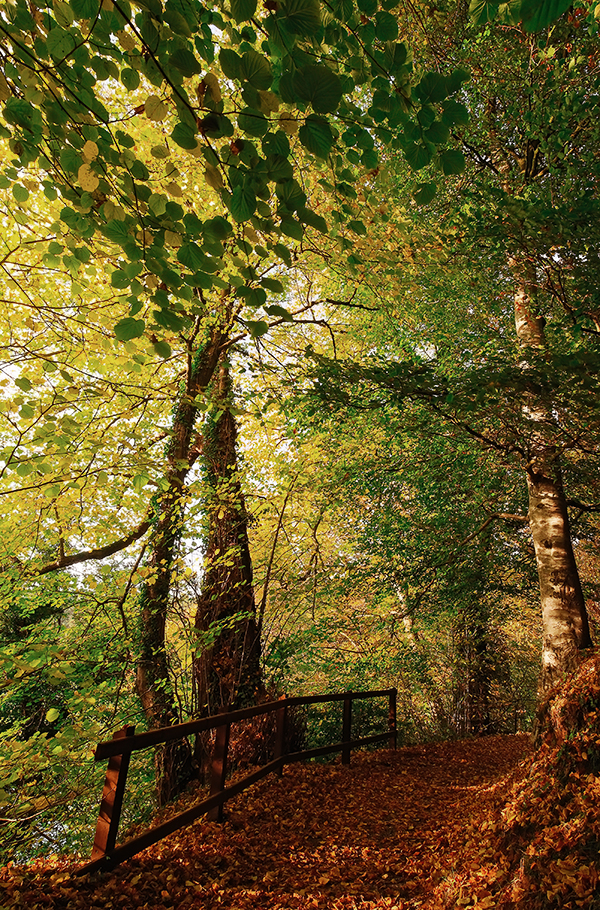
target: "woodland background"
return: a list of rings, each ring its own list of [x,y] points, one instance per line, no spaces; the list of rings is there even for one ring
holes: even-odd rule
[[[398,686],[401,741],[405,743],[532,729],[539,695],[563,678],[591,643],[598,620],[598,396],[600,317],[598,239],[599,67],[596,4],[566,3],[361,0],[229,0],[204,6],[194,0],[16,2],[0,5],[0,147],[1,289],[0,740],[3,859],[88,848],[103,772],[90,760],[95,744],[126,723],[153,727],[279,695]],[[153,783],[159,805],[170,799],[206,764],[209,742],[140,759],[131,771],[130,821],[149,816]],[[339,720],[325,713],[297,718],[298,735],[317,743]],[[239,742],[239,761],[252,761],[269,745],[257,731]]]

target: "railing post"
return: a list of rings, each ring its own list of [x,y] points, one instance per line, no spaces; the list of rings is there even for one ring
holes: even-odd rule
[[[92,860],[99,859],[105,856],[115,847],[131,753],[114,755],[109,760],[103,790],[92,852]],[[114,739],[118,739],[135,734],[135,726],[126,726],[112,734]]]
[[[342,764],[350,764],[351,748],[352,706],[352,691],[345,693],[343,704],[343,723],[342,740],[343,744],[342,757]]]
[[[212,757],[210,794],[211,796],[224,790],[227,771],[228,750],[230,735],[230,723],[228,722],[217,726],[215,744]],[[223,818],[223,803],[209,811],[207,816],[209,820],[214,821],[222,822]]]
[[[389,698],[389,717],[388,721],[389,735],[389,749],[397,749],[397,688],[390,689]]]
[[[279,765],[277,769],[277,776],[282,777],[286,750],[287,716],[288,709],[286,696],[282,696],[282,706],[276,710],[276,724],[275,739],[274,758],[279,761]]]

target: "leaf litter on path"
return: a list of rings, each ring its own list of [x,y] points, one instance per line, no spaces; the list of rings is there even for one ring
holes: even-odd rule
[[[339,763],[286,766],[282,778],[270,776],[226,805],[223,824],[200,819],[150,848],[108,874],[74,877],[75,862],[64,859],[40,860],[28,867],[7,867],[0,872],[0,908],[86,910],[178,908],[250,910],[424,910],[453,906],[496,906],[485,902],[495,875],[501,875],[486,858],[481,871],[464,867],[473,863],[473,834],[498,816],[513,780],[525,776],[527,763],[518,765],[530,748],[527,735],[489,737],[367,753],[354,753],[350,767]],[[472,882],[469,897],[463,896],[466,879],[482,871]],[[177,812],[196,799],[189,794],[177,803]]]

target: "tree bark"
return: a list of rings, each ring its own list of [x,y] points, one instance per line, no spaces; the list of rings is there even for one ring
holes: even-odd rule
[[[551,404],[531,386],[526,390],[522,411],[529,426],[528,455],[526,470],[529,500],[529,517],[535,552],[540,589],[543,633],[540,688],[543,693],[558,683],[578,665],[580,650],[592,645],[586,607],[572,544],[566,499],[562,480],[559,455],[553,436]],[[513,258],[509,262],[516,280],[515,301],[515,322],[517,337],[523,356],[521,363],[524,372],[528,371],[528,356],[546,350],[544,319],[536,315],[536,294],[535,277],[531,263]]]
[[[199,652],[195,662],[195,684],[200,714],[209,715],[255,703],[264,692],[260,663],[260,635],[257,627],[252,567],[248,538],[248,517],[239,478],[236,447],[237,429],[234,416],[231,411],[231,381],[227,362],[223,358],[214,387],[214,399],[220,411],[219,417],[205,428],[203,454],[208,488],[207,505],[209,524],[203,584],[197,607],[196,622],[199,644]],[[207,743],[200,745],[200,751],[207,753]]]
[[[222,346],[228,337],[225,329],[213,328],[209,337],[189,360],[185,388],[181,392],[174,411],[171,439],[167,448],[167,466],[162,491],[154,497],[152,505],[151,530],[145,567],[148,574],[140,592],[139,653],[136,676],[136,687],[149,729],[171,725],[180,721],[170,677],[166,646],[166,626],[174,551],[181,531],[185,479],[198,453],[193,444],[193,434],[197,413],[195,397],[208,387],[217,366]],[[156,785],[158,804],[163,805],[179,793],[192,775],[192,754],[186,741],[165,744],[155,752]]]

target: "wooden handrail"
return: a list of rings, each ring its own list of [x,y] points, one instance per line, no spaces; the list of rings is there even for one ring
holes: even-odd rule
[[[112,740],[98,744],[95,753],[95,760],[109,759],[91,861],[79,869],[77,874],[110,869],[204,814],[215,820],[222,820],[224,803],[273,771],[281,775],[285,764],[341,751],[343,764],[350,764],[351,750],[359,746],[387,741],[390,749],[397,747],[396,688],[361,692],[349,692],[324,695],[286,697],[275,701],[136,735],[132,726],[115,732]],[[116,841],[129,761],[131,753],[210,729],[217,729],[217,735],[212,761],[210,795],[196,805],[121,846],[116,847]],[[273,760],[231,785],[226,786],[227,759],[231,723],[267,713],[276,713],[275,756]],[[342,742],[293,753],[285,753],[285,739],[289,707],[343,701]],[[387,732],[352,740],[351,736],[353,700],[387,696],[389,704]]]
[[[159,728],[142,733],[102,742],[97,745],[94,755],[96,761],[103,760],[112,756],[145,749],[149,747],[219,727],[221,725],[247,719],[278,710],[281,706],[283,699],[212,716],[167,727]],[[336,693],[331,695],[295,696],[285,698],[285,702],[288,707],[321,703],[343,701],[349,693]],[[363,692],[352,692],[352,700],[389,696],[396,689],[385,689]]]

